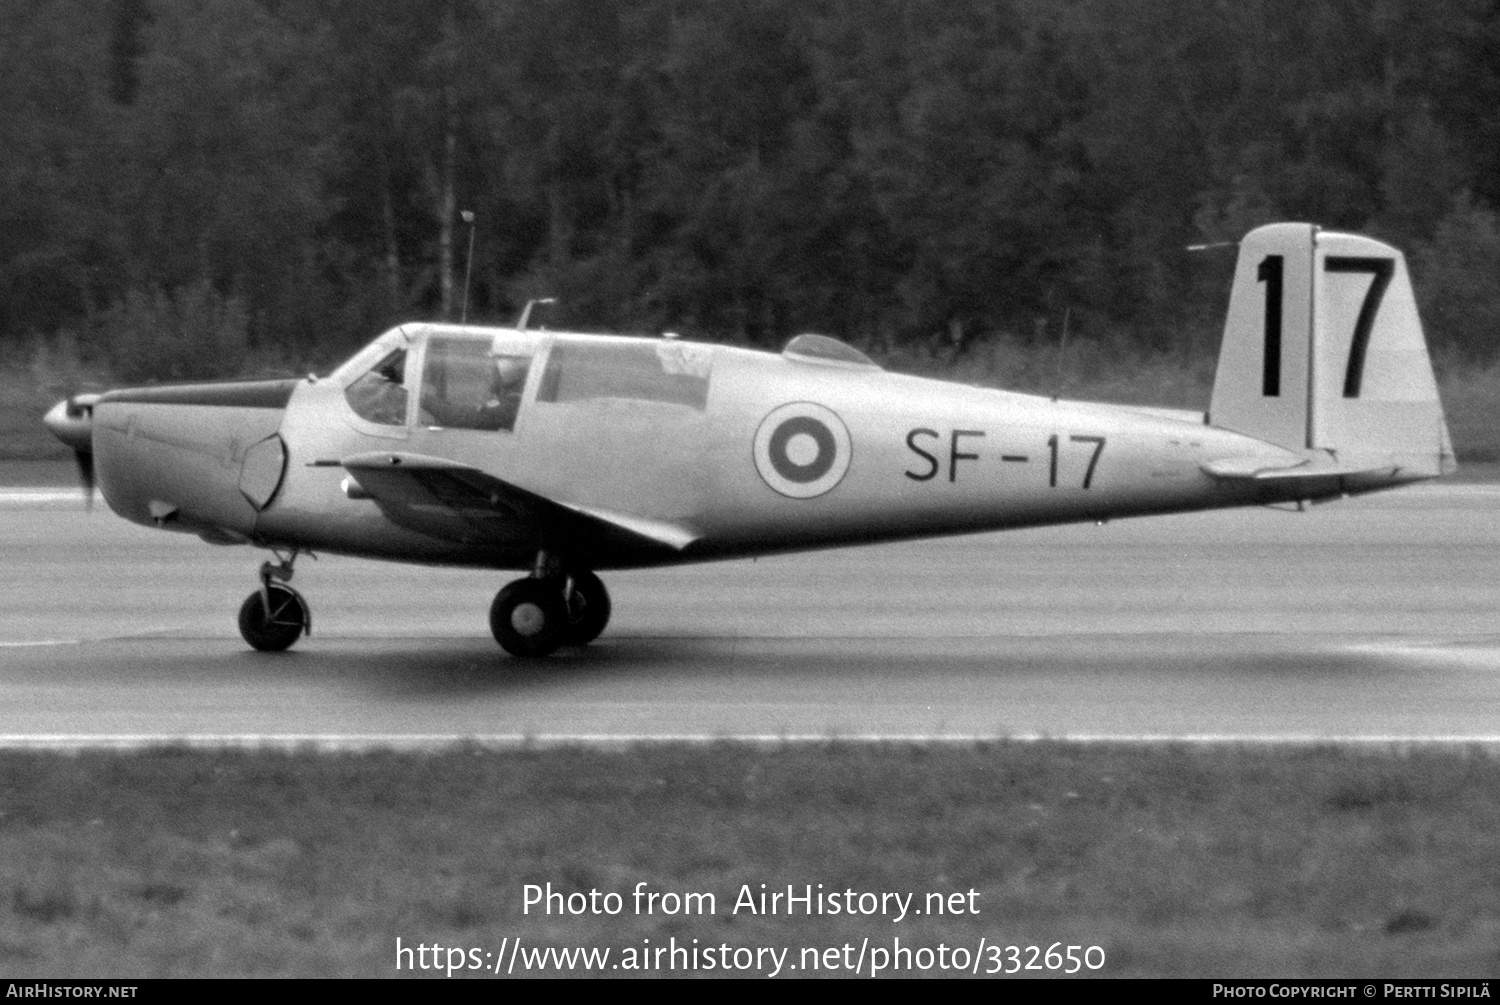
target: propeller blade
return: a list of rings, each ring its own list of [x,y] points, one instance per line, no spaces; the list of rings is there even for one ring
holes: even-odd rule
[[[80,482],[84,495],[86,510],[91,512],[94,498],[96,483],[92,451],[75,450],[75,459],[78,469]]]
[[[57,438],[73,449],[87,508],[91,510],[96,482],[92,446],[92,428],[93,408],[101,396],[97,394],[79,394],[57,403],[44,417],[44,423]]]

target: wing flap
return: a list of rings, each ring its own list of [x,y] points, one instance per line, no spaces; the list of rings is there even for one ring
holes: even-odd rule
[[[701,536],[696,530],[675,523],[597,509],[569,505],[565,507],[579,515],[591,518],[681,551]]]

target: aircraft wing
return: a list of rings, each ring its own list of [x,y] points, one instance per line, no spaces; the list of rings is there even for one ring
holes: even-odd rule
[[[351,456],[340,462],[362,489],[393,521],[436,536],[480,544],[505,545],[519,537],[540,539],[545,548],[591,553],[682,551],[701,535],[693,528],[674,522],[565,503],[524,489],[479,469],[437,457],[403,453],[381,452]]]

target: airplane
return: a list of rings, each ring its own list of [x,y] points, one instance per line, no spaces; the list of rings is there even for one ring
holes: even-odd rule
[[[289,583],[299,554],[325,552],[414,563],[524,571],[493,597],[489,624],[500,646],[517,657],[539,657],[598,638],[611,617],[611,599],[597,573],[883,541],[1249,505],[1296,506],[1400,486],[1449,474],[1457,467],[1404,259],[1399,250],[1367,237],[1294,222],[1256,228],[1241,241],[1208,412],[1061,400],[887,372],[858,349],[828,336],[799,334],[777,353],[663,337],[630,337],[516,328],[408,322],[385,332],[326,377],[138,386],[70,397],[47,413],[46,425],[75,451],[89,498],[95,482],[109,506],[127,520],[224,544],[249,544],[272,552],[238,614],[242,636],[255,650],[282,651],[311,630],[310,605]]]

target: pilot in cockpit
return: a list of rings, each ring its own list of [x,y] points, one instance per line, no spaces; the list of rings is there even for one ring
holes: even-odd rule
[[[499,355],[493,358],[494,369],[490,391],[480,409],[480,428],[496,430],[513,428],[519,408],[529,369],[529,357]]]

